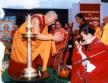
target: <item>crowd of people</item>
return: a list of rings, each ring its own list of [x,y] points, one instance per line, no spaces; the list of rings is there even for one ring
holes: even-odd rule
[[[32,57],[32,64],[33,68],[37,70],[37,64],[42,66],[41,77],[42,79],[46,79],[50,76],[47,70],[47,66],[48,66],[52,67],[55,72],[58,68],[61,63],[61,62],[66,65],[69,61],[73,61],[69,63],[72,65],[71,74],[71,83],[103,83],[108,82],[108,72],[104,70],[108,69],[107,65],[108,59],[108,53],[107,49],[108,41],[107,37],[108,35],[108,17],[103,18],[103,22],[99,27],[99,22],[97,21],[93,21],[91,26],[87,21],[86,21],[83,15],[84,14],[78,13],[75,17],[76,21],[79,25],[78,29],[73,31],[73,23],[67,23],[63,26],[58,17],[55,11],[48,11],[45,15],[39,14],[35,14],[31,16],[32,32],[36,34],[36,39],[31,41],[32,49],[31,47]],[[22,34],[27,32],[27,25],[26,20],[18,29],[13,36],[11,53],[9,63],[8,72],[9,76],[14,76],[15,75],[19,76],[22,72],[27,66],[27,62],[26,58],[27,54],[27,45],[26,40],[23,39]],[[48,28],[51,28],[49,32]]]

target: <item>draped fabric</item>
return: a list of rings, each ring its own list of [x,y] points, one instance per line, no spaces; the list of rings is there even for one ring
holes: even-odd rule
[[[27,40],[22,37],[22,34],[26,33],[26,30],[27,24],[25,21],[19,28],[16,32],[14,36],[12,48],[11,57],[8,70],[11,75],[14,73],[14,74],[19,72],[25,68],[27,63]],[[31,43],[31,53],[32,53],[31,55],[32,59],[33,67],[37,67],[35,66],[37,61],[38,61],[37,58],[40,54],[40,56],[41,58],[39,62],[43,63],[43,70],[46,70],[47,69],[47,65],[49,58],[50,54],[52,53],[56,53],[56,51],[55,42],[50,40],[49,41],[45,40],[47,41],[37,40],[36,38],[32,40]],[[44,15],[38,15],[38,18],[37,16],[33,16],[33,17],[37,17],[39,20],[41,24],[40,25],[40,32],[45,35],[50,35],[52,34],[48,34],[48,28],[45,24],[45,22],[43,16]],[[11,69],[14,68],[14,64],[16,68],[15,69]],[[35,30],[31,30],[33,31]],[[31,32],[33,33],[35,32]]]
[[[102,42],[106,45],[108,45],[108,37],[107,39],[108,35],[108,23],[104,25],[106,26],[103,27],[103,33],[101,39]]]
[[[88,57],[93,56],[94,57],[90,58],[89,60],[92,64],[96,66],[96,67],[93,71],[89,72],[86,72],[86,74],[85,73],[85,69],[83,65],[82,66],[82,62],[75,64],[77,62],[82,60],[82,58],[80,54],[78,52],[76,48],[74,48],[72,62],[72,72],[71,83],[84,83],[85,79],[86,78],[87,82],[88,83],[103,83],[108,82],[108,77],[107,79],[108,75],[108,71],[105,71],[108,69],[107,65],[108,61],[108,50],[104,44],[100,41],[97,39],[96,39],[90,44],[89,44],[86,50],[84,48],[83,50],[84,54]],[[92,55],[97,55],[95,56]],[[88,76],[86,77],[84,76]]]

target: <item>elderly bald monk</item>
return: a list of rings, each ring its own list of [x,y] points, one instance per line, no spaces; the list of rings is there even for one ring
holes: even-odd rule
[[[95,30],[94,36],[95,35],[99,40],[101,38],[102,32],[99,26],[99,22],[97,21],[93,21],[92,24]]]
[[[108,35],[108,16],[107,16],[103,18],[104,24],[103,29],[103,33],[101,39],[102,42],[106,45],[108,45],[108,37],[107,39]]]
[[[36,39],[31,41],[32,47],[32,64],[33,68],[37,69],[36,68],[36,63],[37,59],[35,59],[39,56],[41,56],[42,62],[43,60],[43,65],[41,74],[43,79],[49,77],[49,75],[47,71],[47,64],[49,59],[49,55],[50,57],[51,53],[54,54],[56,53],[55,41],[61,41],[65,38],[64,37],[61,33],[58,32],[53,35],[49,34],[48,31],[48,26],[52,24],[56,21],[57,17],[57,15],[55,11],[49,11],[44,15],[40,14],[36,14],[31,16],[32,32],[33,33],[37,34],[36,37]],[[27,24],[25,21],[19,28],[16,32],[14,36],[13,42],[11,55],[11,59],[9,64],[9,68],[8,71],[10,76],[19,75],[19,73],[21,73],[23,69],[28,65],[25,64],[27,64],[26,60],[27,54],[26,55],[27,51],[26,53],[27,46],[26,41],[22,38],[22,34],[27,32],[26,31]]]

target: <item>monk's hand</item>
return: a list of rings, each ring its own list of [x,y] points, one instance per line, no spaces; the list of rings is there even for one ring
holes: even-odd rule
[[[65,40],[64,39],[64,34],[60,33],[61,32],[56,32],[53,37],[54,41],[58,41],[57,42]]]

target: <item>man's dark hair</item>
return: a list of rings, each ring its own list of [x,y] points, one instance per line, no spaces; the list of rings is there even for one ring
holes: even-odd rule
[[[90,34],[94,35],[95,31],[96,30],[94,30],[89,26],[91,25],[87,25],[81,29],[81,32],[84,32],[86,34]]]

